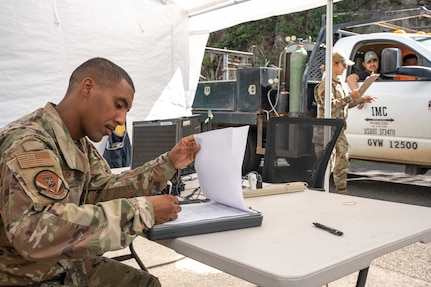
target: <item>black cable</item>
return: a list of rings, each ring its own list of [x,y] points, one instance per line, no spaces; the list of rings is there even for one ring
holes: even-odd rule
[[[198,195],[196,196],[199,196],[200,195],[200,187],[198,187],[194,189],[192,193],[184,197],[185,200],[189,200],[190,199],[194,196],[195,196],[196,192],[197,192],[199,191]]]

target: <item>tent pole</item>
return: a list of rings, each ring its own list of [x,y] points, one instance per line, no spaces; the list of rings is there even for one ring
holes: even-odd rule
[[[333,36],[332,32],[333,28],[333,0],[327,0],[326,19],[326,50],[325,73],[326,77],[325,78],[325,113],[324,118],[331,118],[331,97],[332,71],[332,58]],[[330,165],[330,160],[325,174],[324,188],[326,192],[329,192]],[[330,136],[330,130],[326,128],[324,134],[324,141],[325,145],[329,142]]]

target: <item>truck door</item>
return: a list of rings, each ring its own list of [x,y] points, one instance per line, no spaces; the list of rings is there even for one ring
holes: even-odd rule
[[[359,158],[382,161],[407,163],[424,165],[430,164],[431,138],[431,81],[377,81],[367,90],[366,95],[376,96],[377,100],[370,104],[366,104],[363,109],[354,108],[350,109],[347,124],[347,134],[351,149],[351,158]]]
[[[385,76],[372,84],[365,94],[377,97],[376,101],[365,105],[363,109],[353,108],[349,110],[346,133],[351,147],[350,157],[354,158],[424,166],[431,166],[431,120],[431,77],[415,77],[409,80],[395,80],[396,73]],[[430,73],[430,68],[417,68],[423,69],[426,73]]]

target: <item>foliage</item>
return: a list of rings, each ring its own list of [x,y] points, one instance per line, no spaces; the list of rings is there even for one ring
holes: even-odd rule
[[[315,9],[290,14],[267,18],[262,20],[245,23],[223,30],[212,33],[209,38],[208,46],[218,48],[225,48],[233,50],[246,51],[251,51],[253,46],[256,56],[256,64],[261,66],[270,63],[277,64],[278,55],[286,45],[285,37],[294,35],[298,38],[304,38],[310,36],[315,40],[321,28],[322,15],[326,13],[326,7],[320,7]],[[345,0],[334,4],[334,13],[348,11],[361,7],[365,1]]]
[[[301,12],[278,16],[242,24],[219,31],[210,34],[208,45],[210,47],[241,51],[253,51],[255,56],[254,63],[257,66],[277,65],[279,56],[287,44],[285,40],[286,36],[290,36],[294,35],[298,38],[303,38],[311,36],[312,40],[315,41],[322,25],[322,17],[326,12],[326,6],[321,7]],[[335,13],[358,11],[368,11],[374,9],[382,9],[382,7],[400,7],[424,5],[429,5],[431,1],[415,0],[377,0],[373,1],[363,0],[344,0],[338,2],[333,5],[333,12]],[[220,62],[220,57],[214,57],[210,58],[207,55],[203,64],[203,73],[210,78],[215,75],[207,70],[215,68]],[[352,16],[347,13],[345,16],[340,16],[333,19],[334,24],[351,21]]]

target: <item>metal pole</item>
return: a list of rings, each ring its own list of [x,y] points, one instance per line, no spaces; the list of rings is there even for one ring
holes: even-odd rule
[[[229,67],[228,62],[229,58],[228,54],[224,53],[226,54],[223,54],[223,79],[224,81],[229,80]]]
[[[333,29],[333,0],[327,0],[326,19],[326,50],[325,73],[326,74],[325,81],[325,118],[331,118],[331,103],[332,81],[332,57],[333,35],[332,31]],[[329,162],[326,170],[325,177],[324,188],[326,192],[330,192],[329,191],[330,166]],[[325,127],[324,134],[324,147],[329,142],[330,136],[330,127]]]

